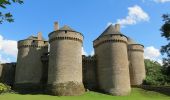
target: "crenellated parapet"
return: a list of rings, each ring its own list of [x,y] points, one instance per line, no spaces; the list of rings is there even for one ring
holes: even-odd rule
[[[84,63],[92,63],[96,62],[96,57],[94,56],[88,56],[82,55],[83,64]]]
[[[81,43],[83,42],[80,38],[70,37],[55,37],[53,38],[49,41],[50,43],[56,40],[68,40],[77,41]]]
[[[83,35],[79,32],[71,30],[65,30],[59,29],[59,30],[51,32],[49,35],[49,41],[50,43],[56,40],[66,40],[77,41],[81,43],[83,42]],[[66,27],[68,27],[67,25]]]
[[[48,41],[40,40],[28,39],[24,39],[26,40],[22,40],[18,41],[18,49],[26,47],[39,48],[48,48]]]
[[[118,42],[127,44],[127,37],[125,35],[121,34],[107,34],[109,35],[105,35],[101,37],[96,39],[93,43],[95,44],[93,44],[95,48],[96,47],[100,45],[105,43],[109,43]]]
[[[144,52],[144,46],[140,44],[128,44],[128,50],[135,51]]]

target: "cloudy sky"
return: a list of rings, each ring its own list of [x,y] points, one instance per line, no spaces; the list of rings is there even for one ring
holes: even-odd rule
[[[170,13],[170,0],[47,0],[49,1],[43,0],[25,0],[25,3],[22,5],[14,4],[8,7],[4,10],[0,9],[1,11],[6,12],[11,11],[15,19],[15,23],[6,23],[0,24],[0,62],[15,62],[17,57],[17,41],[26,38],[31,35],[35,35],[39,32],[42,32],[45,39],[48,39],[48,35],[53,29],[53,22],[58,21],[61,27],[64,25],[68,25],[74,29],[82,33],[85,38],[82,52],[87,55],[90,55],[94,53],[93,48],[92,41],[98,37],[105,29],[108,25],[117,23],[121,24],[122,28],[121,31],[126,35],[132,38],[137,42],[143,44],[145,47],[145,58],[147,58],[161,62],[161,55],[159,51],[162,45],[164,45],[168,42],[163,38],[161,37],[160,32],[160,28],[163,23],[161,18],[162,14]]]

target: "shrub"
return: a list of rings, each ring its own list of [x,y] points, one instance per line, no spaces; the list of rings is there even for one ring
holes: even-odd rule
[[[10,92],[11,91],[11,87],[5,84],[1,83],[0,84],[0,94],[3,93]]]

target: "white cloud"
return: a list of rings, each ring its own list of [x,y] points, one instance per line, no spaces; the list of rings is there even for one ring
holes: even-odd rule
[[[156,58],[160,56],[160,54],[159,50],[152,46],[148,47],[145,48],[145,53],[144,53],[146,58],[148,58],[152,59]]]
[[[88,55],[86,51],[85,51],[83,47],[82,48],[82,55],[86,55],[87,56]]]
[[[159,50],[160,49],[157,49],[153,46],[148,46],[150,47],[146,47],[144,50],[144,53],[145,59],[149,59],[155,61],[156,61],[161,64],[162,64],[162,59],[160,58],[161,54]]]
[[[128,14],[125,18],[121,19],[118,19],[116,23],[121,24],[123,26],[129,25],[133,25],[143,21],[149,21],[150,17],[149,16],[140,6],[136,5],[135,5],[131,7],[128,7]],[[112,24],[110,22],[107,24]]]
[[[90,55],[93,56],[94,56],[94,50],[93,50]]]
[[[4,53],[5,55],[15,57],[16,59],[17,55],[17,41],[13,40],[4,39],[2,35],[0,35],[0,53]],[[0,54],[0,61],[2,62],[6,62],[10,60],[6,58],[7,59],[3,58],[2,54]]]
[[[142,0],[142,2],[146,2],[149,1],[157,3],[165,3],[170,2],[170,0]]]
[[[3,56],[1,54],[0,57],[0,65],[2,63],[6,63],[11,62],[10,58],[1,57]]]
[[[163,3],[170,2],[170,0],[152,0],[155,2],[159,3]]]

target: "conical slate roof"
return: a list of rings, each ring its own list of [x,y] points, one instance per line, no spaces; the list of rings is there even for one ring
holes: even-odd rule
[[[83,34],[77,31],[76,31],[70,27],[66,25],[62,26],[64,27],[59,28],[59,29],[54,31],[49,34],[49,36],[54,33],[57,32],[62,31],[66,31],[75,32],[80,34],[83,35]]]
[[[111,25],[106,28],[105,31],[98,37],[101,37],[105,35],[114,34],[123,34],[118,30],[117,30],[115,26],[111,24]]]
[[[68,26],[66,25],[63,26],[63,27],[58,30],[65,31],[76,31],[74,30]]]
[[[38,40],[38,37],[36,36],[30,36],[25,40]],[[45,41],[45,40],[42,36],[42,40]]]
[[[35,40],[39,39],[35,36],[29,36],[27,39]]]
[[[132,39],[133,38],[128,37],[128,43],[131,44],[139,44],[137,42]]]

